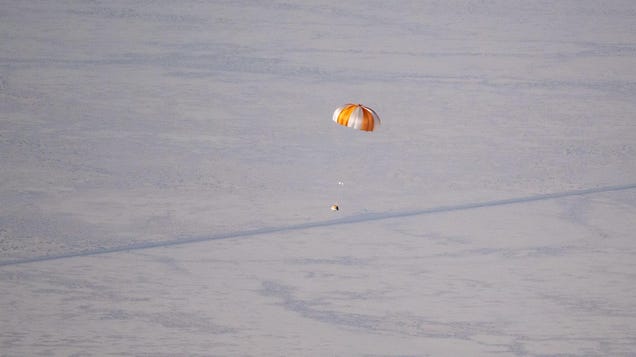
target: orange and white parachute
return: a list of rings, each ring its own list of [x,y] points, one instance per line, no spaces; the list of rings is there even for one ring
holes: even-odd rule
[[[364,131],[372,131],[378,128],[380,124],[380,118],[374,110],[361,104],[347,104],[336,109],[333,115],[333,121],[341,125]]]

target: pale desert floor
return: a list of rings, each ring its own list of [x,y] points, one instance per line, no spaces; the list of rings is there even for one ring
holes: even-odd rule
[[[435,356],[636,356],[636,31],[636,2],[560,1],[342,2],[150,1],[131,2],[67,1],[45,2],[3,1],[0,13],[0,356],[74,355]],[[348,102],[369,104],[382,116],[382,127],[372,133],[361,133],[332,123],[332,110]],[[337,201],[340,212],[328,210]]]

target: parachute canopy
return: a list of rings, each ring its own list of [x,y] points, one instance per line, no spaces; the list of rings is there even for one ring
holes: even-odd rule
[[[333,121],[341,125],[364,131],[374,131],[380,124],[380,119],[376,112],[370,108],[359,104],[347,104],[336,109],[333,115]]]

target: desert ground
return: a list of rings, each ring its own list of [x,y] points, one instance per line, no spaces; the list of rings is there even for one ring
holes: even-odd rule
[[[198,356],[636,356],[636,3],[631,1],[298,1],[0,1],[0,356]],[[333,109],[346,103],[362,103],[375,109],[383,122],[374,132],[360,132],[332,122]]]

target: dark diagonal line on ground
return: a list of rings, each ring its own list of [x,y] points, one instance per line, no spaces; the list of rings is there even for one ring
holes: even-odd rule
[[[629,184],[625,185],[609,186],[544,194],[524,197],[442,206],[422,209],[388,212],[367,213],[349,217],[284,226],[267,227],[219,234],[207,236],[184,238],[168,241],[140,243],[116,247],[81,251],[62,254],[12,260],[0,261],[0,266],[6,266],[88,256],[172,246],[218,240],[249,237],[274,233],[294,231],[323,227],[354,224],[358,223],[391,219],[450,212],[509,205],[563,198],[567,197],[636,189],[636,184]]]

